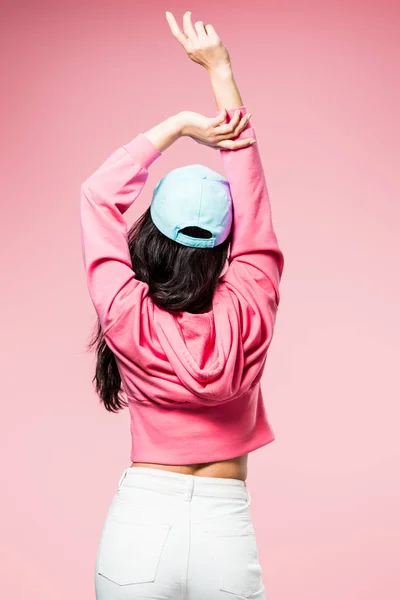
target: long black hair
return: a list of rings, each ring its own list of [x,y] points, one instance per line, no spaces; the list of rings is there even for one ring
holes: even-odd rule
[[[183,245],[165,236],[154,224],[151,218],[150,206],[128,231],[128,242],[132,265],[137,279],[148,284],[149,288],[148,294],[156,305],[171,312],[182,311],[197,313],[210,309],[215,289],[228,256],[228,250],[231,239],[231,232],[223,243],[211,248],[196,248]],[[121,396],[121,378],[113,352],[106,344],[100,323],[98,318],[97,323],[87,346],[88,351],[95,349],[97,356],[95,374],[92,380],[100,400],[108,411],[117,412],[128,404]],[[199,227],[187,227],[181,230],[184,234],[202,238],[210,237],[211,233]]]

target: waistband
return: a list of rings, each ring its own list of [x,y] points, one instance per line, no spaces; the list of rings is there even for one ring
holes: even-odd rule
[[[251,502],[251,498],[247,483],[242,480],[229,478],[209,477],[205,477],[146,467],[127,467],[123,471],[118,483],[118,490],[123,487],[140,487],[184,496],[185,499],[189,500],[194,496],[204,496],[233,498],[239,498],[246,499],[249,505]]]

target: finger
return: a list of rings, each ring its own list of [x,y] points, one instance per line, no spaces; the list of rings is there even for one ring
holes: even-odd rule
[[[208,36],[214,41],[220,40],[219,39],[219,37],[216,31],[212,25],[210,24],[208,24],[204,26]]]
[[[225,121],[226,117],[226,110],[224,107],[220,112],[217,117],[216,117],[211,121],[211,125],[212,127],[216,127]]]
[[[181,45],[185,47],[187,43],[187,38],[185,34],[181,31],[172,13],[167,11],[166,13],[166,17],[172,33],[173,35],[178,41]]]
[[[225,140],[217,143],[216,145],[224,149],[234,150],[247,147],[251,145],[257,141],[252,138],[247,138],[249,139],[235,140]]]
[[[208,36],[204,26],[204,22],[202,21],[198,21],[196,22],[195,23],[195,28],[198,36],[200,40],[205,41],[207,40]]]
[[[214,130],[214,134],[224,139],[235,137],[241,133],[245,129],[248,122],[252,114],[248,113],[243,116],[233,129],[227,129],[225,132],[223,128],[226,126],[222,125]],[[233,122],[231,121],[228,125],[229,125]]]
[[[183,15],[184,31],[185,35],[194,43],[197,39],[197,34],[194,28],[193,27],[191,20],[191,13],[192,12],[188,11]]]
[[[229,123],[226,123],[218,126],[213,130],[214,135],[232,135],[232,134],[235,130],[240,122],[240,110],[237,110]]]

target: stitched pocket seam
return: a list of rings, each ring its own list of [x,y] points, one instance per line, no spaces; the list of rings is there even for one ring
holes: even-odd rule
[[[154,581],[156,576],[162,553],[172,524],[152,523],[152,524],[115,518],[110,516],[107,521],[100,549],[98,573],[118,585],[127,585]],[[146,547],[140,544],[148,544],[147,565],[140,563],[139,567],[136,561],[144,560]],[[116,526],[121,531],[111,529]],[[135,574],[135,566],[138,570]],[[110,543],[110,547],[105,546]]]
[[[255,533],[250,531],[244,533],[228,529],[224,531],[208,531],[212,534],[213,542],[211,548],[214,558],[219,580],[219,586],[220,590],[246,598],[256,591],[261,586],[261,567],[258,561],[258,555],[256,543]],[[227,582],[231,579],[229,572],[225,570],[230,564],[229,557],[227,557],[222,546],[220,554],[216,546],[219,540],[226,538],[235,538],[239,539],[248,538],[251,536],[253,545],[249,552],[246,551],[243,557],[243,561],[250,560],[245,568],[252,571],[251,577],[255,578],[246,590],[241,587],[233,585]],[[227,544],[231,545],[234,540],[227,540]]]

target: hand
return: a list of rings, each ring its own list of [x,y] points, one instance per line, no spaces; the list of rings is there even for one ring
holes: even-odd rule
[[[181,125],[180,130],[181,135],[190,137],[199,143],[206,145],[212,148],[219,148],[233,150],[249,146],[255,142],[254,138],[248,138],[237,140],[232,139],[240,134],[247,124],[251,115],[248,112],[241,120],[240,115],[240,110],[237,110],[229,123],[224,123],[226,116],[226,112],[224,108],[216,118],[209,118],[198,113],[190,111],[182,111],[179,115]]]
[[[166,17],[172,33],[177,40],[183,47],[191,60],[203,66],[207,71],[211,71],[215,69],[230,67],[230,55],[211,24],[204,25],[203,21],[197,21],[193,27],[191,20],[191,12],[187,11],[183,16],[184,32],[181,31],[172,13],[166,11]]]

